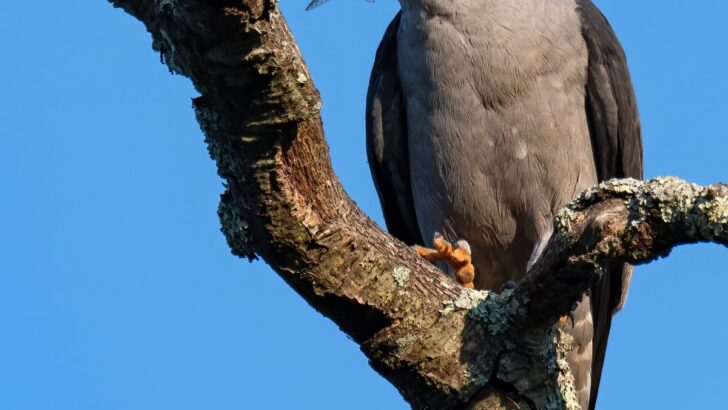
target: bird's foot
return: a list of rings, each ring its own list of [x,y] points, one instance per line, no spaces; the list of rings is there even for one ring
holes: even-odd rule
[[[470,246],[466,241],[462,240],[458,241],[455,246],[445,240],[441,234],[436,233],[433,242],[434,249],[427,248],[416,246],[416,250],[420,256],[432,262],[444,261],[453,267],[455,271],[455,277],[462,286],[468,288],[474,288],[475,269],[472,263],[472,258]]]

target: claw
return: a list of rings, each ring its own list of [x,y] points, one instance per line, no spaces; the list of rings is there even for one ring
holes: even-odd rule
[[[455,247],[440,234],[436,233],[433,240],[434,249],[431,249],[417,246],[416,250],[420,256],[432,262],[444,261],[451,265],[455,270],[455,277],[462,286],[468,288],[474,288],[474,284],[475,270],[472,261],[471,249],[468,243],[463,240],[458,241]]]

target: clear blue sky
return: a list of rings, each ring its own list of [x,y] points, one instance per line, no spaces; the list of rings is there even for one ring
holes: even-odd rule
[[[215,211],[222,184],[207,153],[189,101],[196,94],[186,78],[170,75],[150,48],[150,39],[142,25],[102,0],[40,1],[0,1],[0,38],[4,47],[0,75],[0,407],[6,410],[327,409],[406,409],[396,390],[370,369],[357,346],[289,289],[264,263],[249,264],[229,254]],[[701,184],[727,178],[728,44],[728,3],[723,0],[654,0],[634,1],[598,0],[615,27],[629,56],[644,123],[647,176],[677,175]],[[717,408],[724,400],[728,353],[726,250],[715,246],[681,248],[668,259],[637,270],[627,309],[615,320],[600,399],[601,409],[648,408]],[[335,168],[351,196],[377,221],[382,220],[365,161],[363,111],[367,80],[376,44],[398,4],[393,0],[334,0],[314,12],[304,13],[304,1],[282,0],[282,5],[324,99],[324,118]]]

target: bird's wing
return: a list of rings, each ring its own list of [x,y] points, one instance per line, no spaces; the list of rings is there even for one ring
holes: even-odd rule
[[[590,0],[576,0],[582,21],[582,30],[589,54],[586,104],[595,161],[599,180],[631,177],[641,179],[643,175],[642,145],[640,124],[636,100],[624,52],[607,20]],[[591,407],[595,405],[612,316],[624,304],[633,267],[626,265],[613,267],[605,277],[591,291],[591,301],[594,326]]]
[[[410,245],[423,243],[417,222],[411,190],[408,150],[406,114],[401,86],[397,70],[397,34],[400,18],[399,13],[390,24],[378,49],[369,85],[366,110],[366,133],[367,153],[372,176],[375,183],[389,232],[397,238]]]

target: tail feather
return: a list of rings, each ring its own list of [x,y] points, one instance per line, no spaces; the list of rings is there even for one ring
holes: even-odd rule
[[[567,356],[567,360],[574,379],[577,398],[582,408],[586,409],[588,405],[591,392],[591,378],[593,357],[593,349],[592,345],[593,335],[593,327],[590,296],[586,293],[575,309],[571,312],[570,319],[560,325],[561,329],[572,336],[574,340],[574,346]]]
[[[602,372],[605,359],[613,315],[624,306],[627,294],[627,289],[632,273],[632,266],[626,265],[612,267],[599,283],[595,284],[591,291],[591,307],[594,324],[593,355],[592,359],[589,410],[594,410],[596,405]]]

